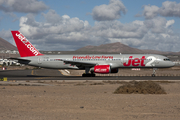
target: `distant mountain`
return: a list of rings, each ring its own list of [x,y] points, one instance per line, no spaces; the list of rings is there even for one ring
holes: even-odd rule
[[[81,48],[75,51],[86,51],[105,53],[143,53],[143,51],[135,48],[132,48],[119,42],[114,43],[104,44],[103,44],[99,46],[88,46]]]
[[[110,53],[116,53],[120,54],[118,53],[127,54],[155,54],[172,55],[180,55],[180,52],[165,52],[154,50],[144,50],[130,47],[119,42],[114,43],[104,44],[97,46],[90,46],[92,45],[86,46],[81,48],[76,50],[77,51],[61,51],[61,54],[98,54],[103,53],[101,54],[105,53],[103,54]],[[17,50],[17,47],[16,47],[10,43],[5,40],[1,38],[0,39],[0,50]],[[49,54],[45,52],[44,54]],[[57,54],[60,54],[58,53],[54,52]],[[53,54],[52,52],[51,54]]]
[[[115,43],[103,44],[99,46],[86,46],[82,48],[76,50],[76,52],[83,53],[115,53],[130,54],[156,54],[171,55],[180,55],[180,52],[165,52],[154,50],[144,50],[130,47],[119,42],[117,42]]]
[[[5,40],[1,38],[0,39],[0,50],[17,50],[17,47],[16,47],[10,43]]]

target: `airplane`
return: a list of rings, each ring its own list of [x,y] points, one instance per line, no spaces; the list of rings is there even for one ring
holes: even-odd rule
[[[14,58],[10,58],[10,59],[14,59],[18,61],[18,63],[34,66],[45,68],[56,69],[70,69],[81,70],[85,70],[85,73],[81,75],[83,76],[81,77],[95,77],[95,73],[103,74],[114,73],[118,73],[118,69],[121,68],[153,68],[152,78],[153,77],[155,77],[156,72],[157,68],[166,68],[173,67],[175,64],[168,58],[164,56],[155,54],[83,54],[63,55],[45,55],[40,53],[24,36],[20,31],[11,31],[21,57]]]

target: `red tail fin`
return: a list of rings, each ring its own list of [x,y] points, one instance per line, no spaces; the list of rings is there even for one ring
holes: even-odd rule
[[[21,35],[23,34],[18,31],[11,31],[13,36],[18,49],[21,57],[37,56],[44,55],[42,54],[27,40],[23,35]]]

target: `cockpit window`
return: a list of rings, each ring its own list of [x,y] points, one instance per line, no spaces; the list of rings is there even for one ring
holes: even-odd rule
[[[165,57],[164,61],[170,61],[170,59],[166,58]]]

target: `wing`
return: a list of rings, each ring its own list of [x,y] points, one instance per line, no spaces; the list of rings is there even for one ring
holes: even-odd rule
[[[76,65],[78,68],[78,66],[85,67],[92,67],[98,64],[96,63],[89,62],[79,61],[68,60],[62,59],[55,59],[61,61],[62,61],[66,64]]]

